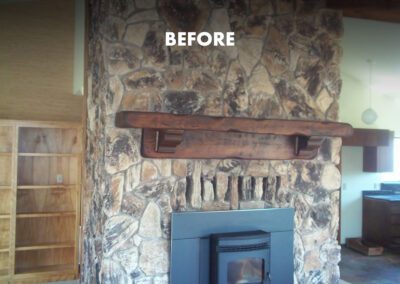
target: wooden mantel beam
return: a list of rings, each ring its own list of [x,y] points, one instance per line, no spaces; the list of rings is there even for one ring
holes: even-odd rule
[[[351,124],[322,121],[300,120],[264,119],[258,119],[231,117],[216,117],[196,115],[178,115],[166,113],[136,112],[130,111],[124,111],[117,113],[115,126],[125,128],[171,129],[215,131],[224,132],[236,132],[258,134],[283,135],[289,136],[293,135],[316,136],[338,136],[343,137],[353,135]]]
[[[143,128],[141,152],[143,156],[152,158],[219,159],[229,158],[242,159],[268,159],[279,160],[302,159],[312,159],[317,155],[319,149],[325,138],[329,136],[338,137],[352,136],[353,131],[350,124],[321,121],[262,119],[257,119],[230,117],[216,117],[193,115],[179,115],[164,113],[136,112],[124,111],[116,114],[116,126],[123,128]]]

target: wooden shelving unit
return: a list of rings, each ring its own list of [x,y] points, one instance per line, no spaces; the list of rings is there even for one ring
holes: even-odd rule
[[[0,120],[0,168],[11,169],[0,173],[0,199],[9,201],[0,203],[0,283],[39,283],[51,281],[76,279],[78,275],[78,258],[80,214],[80,201],[82,150],[82,129],[78,123],[39,122]]]

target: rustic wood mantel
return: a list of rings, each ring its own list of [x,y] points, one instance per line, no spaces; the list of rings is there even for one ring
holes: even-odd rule
[[[217,117],[194,115],[179,115],[164,113],[124,111],[116,113],[116,126],[123,128],[143,128],[141,153],[144,157],[159,158],[182,158],[221,159],[225,158],[271,160],[312,159],[317,155],[319,147],[325,137],[344,137],[352,135],[353,130],[350,124],[321,121],[268,119],[258,119],[231,117]]]

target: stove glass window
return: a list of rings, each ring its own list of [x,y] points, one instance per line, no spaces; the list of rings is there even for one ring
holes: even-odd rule
[[[236,260],[228,263],[228,268],[227,272],[228,284],[240,284],[244,283],[251,284],[262,284],[264,280],[264,259],[260,258],[248,258],[246,259]]]

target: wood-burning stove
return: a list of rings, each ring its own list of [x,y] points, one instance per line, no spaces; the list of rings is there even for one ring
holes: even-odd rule
[[[259,230],[257,231],[252,231],[232,233],[212,234],[210,237],[210,284],[239,284],[243,283],[254,284],[270,284],[270,233]]]
[[[294,277],[293,244],[294,212],[293,208],[272,208],[266,209],[196,212],[173,212],[171,219],[171,251],[170,284],[192,284],[229,283],[240,284],[244,283],[251,284],[257,283],[268,284],[294,284]]]

